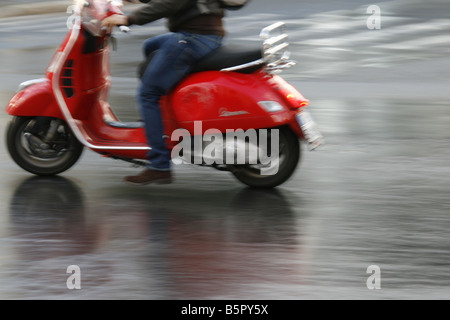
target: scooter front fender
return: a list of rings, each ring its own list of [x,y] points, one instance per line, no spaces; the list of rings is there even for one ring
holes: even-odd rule
[[[13,96],[6,108],[6,112],[10,115],[15,116],[40,116],[64,119],[53,94],[51,87],[51,83],[49,79],[40,79],[22,89]]]

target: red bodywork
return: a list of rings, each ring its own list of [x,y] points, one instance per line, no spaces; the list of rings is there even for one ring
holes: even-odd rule
[[[145,159],[148,151],[148,146],[143,128],[117,128],[106,123],[105,119],[118,121],[107,100],[111,82],[109,66],[109,56],[110,52],[109,35],[105,34],[96,37],[90,36],[84,25],[80,24],[79,29],[72,29],[53,58],[48,68],[45,80],[30,86],[19,92],[13,97],[7,108],[7,113],[14,116],[44,116],[65,119],[79,134],[78,138],[89,148],[104,155],[140,159]],[[201,121],[203,132],[209,129],[217,129],[225,133],[227,129],[249,129],[270,128],[288,125],[300,138],[304,137],[295,117],[301,107],[309,103],[299,92],[280,77],[270,75],[262,69],[250,74],[233,72],[209,71],[189,75],[171,92],[160,101],[166,135],[170,137],[175,129],[183,128],[194,134],[194,121]],[[259,101],[276,101],[283,107],[280,111],[268,112],[259,105]],[[173,147],[178,141],[168,141],[169,146]],[[64,103],[70,115],[64,112]]]

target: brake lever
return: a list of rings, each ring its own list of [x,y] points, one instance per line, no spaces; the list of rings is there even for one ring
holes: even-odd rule
[[[117,41],[116,36],[115,38],[113,34],[110,34],[110,41],[113,51],[117,51]],[[124,33],[128,33],[132,31],[131,30],[128,26],[119,26],[119,30]]]
[[[128,26],[121,25],[123,26],[119,26],[119,30],[124,33],[128,33],[132,31],[131,30]]]

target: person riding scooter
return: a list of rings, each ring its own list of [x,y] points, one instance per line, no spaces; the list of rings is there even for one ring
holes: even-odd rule
[[[176,85],[191,71],[191,66],[221,46],[225,32],[223,23],[224,12],[217,1],[209,1],[208,9],[205,13],[197,7],[197,0],[139,0],[149,4],[128,15],[114,15],[103,20],[102,26],[110,29],[117,26],[143,25],[164,18],[168,18],[168,26],[170,33],[151,38],[145,41],[143,46],[145,58],[156,52],[150,63],[144,72],[138,92],[137,101],[144,120],[147,140],[152,147],[148,155],[149,164],[146,169],[136,176],[125,177],[125,181],[133,184],[142,185],[155,182],[160,183],[172,183],[171,162],[171,154],[166,145],[159,101],[161,97]]]
[[[293,176],[301,157],[302,143],[311,151],[323,144],[323,138],[309,110],[309,102],[298,90],[278,74],[296,64],[290,58],[288,36],[285,22],[273,23],[261,29],[259,46],[221,45],[223,34],[223,12],[201,6],[199,15],[193,1],[181,0],[187,7],[176,6],[181,16],[189,16],[188,20],[178,20],[178,14],[168,15],[172,33],[144,43],[144,54],[155,51],[145,59],[149,66],[142,76],[144,80],[139,90],[138,103],[147,122],[123,122],[116,116],[108,100],[112,81],[110,72],[111,30],[116,25],[142,23],[161,16],[160,11],[155,17],[152,10],[158,7],[150,4],[122,19],[121,0],[77,0],[73,8],[73,24],[52,57],[43,77],[22,82],[4,110],[11,118],[6,128],[6,145],[10,156],[22,169],[39,176],[53,176],[68,171],[79,159],[85,147],[104,157],[128,162],[138,166],[149,167],[141,174],[125,180],[137,184],[144,184],[153,182],[171,183],[170,161],[176,164],[188,163],[228,172],[245,185],[258,188],[275,188]],[[195,0],[198,4],[222,2],[226,0]],[[152,0],[171,13],[163,4],[171,1]],[[205,30],[206,36],[195,30]]]

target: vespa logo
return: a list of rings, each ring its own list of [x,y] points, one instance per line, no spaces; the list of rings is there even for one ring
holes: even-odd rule
[[[219,117],[228,117],[242,115],[249,114],[249,112],[243,110],[241,111],[228,111],[228,109],[226,108],[221,108],[219,111]]]

